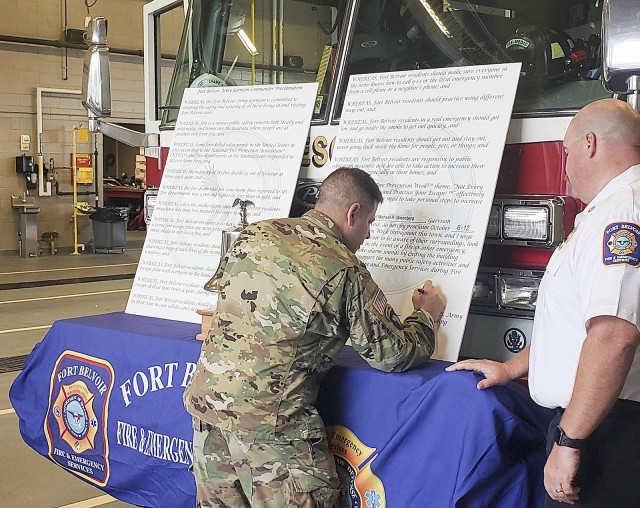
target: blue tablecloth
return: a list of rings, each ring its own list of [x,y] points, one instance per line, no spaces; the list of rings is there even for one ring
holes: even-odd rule
[[[386,374],[370,368],[349,347],[326,376],[318,401],[344,485],[348,485],[348,497],[343,506],[374,508],[479,507],[541,507],[544,493],[542,481],[545,433],[552,413],[535,405],[523,387],[516,384],[484,391],[476,390],[477,374],[442,372],[447,363],[432,361],[427,367],[402,374]],[[192,422],[182,405],[181,395],[195,367],[201,344],[193,338],[200,329],[194,324],[116,313],[57,321],[41,343],[36,346],[10,390],[10,399],[20,419],[20,430],[26,443],[64,468],[125,502],[147,507],[195,507],[195,484],[188,468],[192,458]]]
[[[441,508],[445,507],[510,508],[529,508],[543,505],[544,495],[542,476],[545,460],[545,445],[547,428],[553,412],[533,404],[526,389],[516,383],[481,391],[475,387],[481,376],[468,372],[445,373],[443,369],[450,363],[433,360],[427,367],[400,374],[384,373],[371,369],[351,350],[345,350],[339,365],[332,368],[326,378],[318,400],[318,407],[329,430],[330,442],[336,443],[335,426],[346,426],[365,445],[376,450],[363,451],[358,461],[380,479],[388,507]],[[366,487],[351,490],[352,506],[368,507]],[[353,477],[354,464],[349,464],[336,452],[338,462]],[[361,448],[348,443],[350,449]]]

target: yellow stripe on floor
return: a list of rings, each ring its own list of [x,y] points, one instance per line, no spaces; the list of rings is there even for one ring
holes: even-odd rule
[[[108,495],[97,497],[75,503],[66,505],[59,507],[60,508],[90,508],[102,505],[113,502],[118,500]]]

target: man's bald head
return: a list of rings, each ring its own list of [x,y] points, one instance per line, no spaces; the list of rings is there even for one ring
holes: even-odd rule
[[[640,114],[626,103],[615,99],[604,99],[592,103],[581,109],[572,120],[570,128],[572,137],[582,136],[589,132],[593,132],[597,137],[599,141],[616,147],[616,149],[635,149],[640,150]]]
[[[613,99],[604,99],[592,103],[581,109],[572,120],[568,128],[562,145],[566,155],[566,175],[572,187],[572,194],[587,204],[612,180],[632,166],[640,164],[640,114],[624,102]]]

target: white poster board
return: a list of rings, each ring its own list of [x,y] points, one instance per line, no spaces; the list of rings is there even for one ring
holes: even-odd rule
[[[248,210],[249,223],[268,218],[288,216],[308,132],[318,84],[316,83],[246,87],[223,87],[186,89],[184,96],[162,182],[126,310],[129,313],[197,323],[201,319],[196,310],[214,307],[216,295],[202,289],[219,264],[221,230],[231,230],[240,223],[240,210],[231,206],[236,198],[252,201],[256,205]]]
[[[351,76],[332,160],[332,167],[359,167],[369,172],[380,186],[385,200],[379,208],[369,239],[357,253],[402,318],[412,311],[411,294],[429,278],[444,291],[447,304],[438,335],[435,358],[456,362],[462,340],[472,292],[483,244],[519,75],[520,63]]]

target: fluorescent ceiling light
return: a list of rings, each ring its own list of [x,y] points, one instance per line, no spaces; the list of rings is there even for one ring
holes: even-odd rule
[[[441,31],[447,38],[452,38],[452,36],[431,6],[428,2],[428,0],[420,0],[420,2],[424,7],[427,11],[430,16]]]
[[[256,47],[243,29],[240,29],[237,34],[243,44],[249,53],[253,56],[255,56],[259,54]]]

